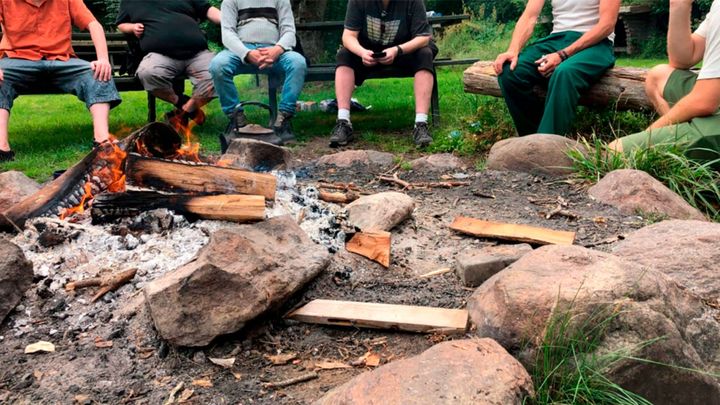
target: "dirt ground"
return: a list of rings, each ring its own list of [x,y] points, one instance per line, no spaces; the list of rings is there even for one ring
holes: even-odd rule
[[[470,182],[470,186],[447,189],[408,190],[418,206],[412,218],[393,230],[392,261],[389,270],[349,252],[336,253],[329,268],[277,312],[256,321],[237,334],[222,338],[205,349],[171,348],[159,338],[141,301],[142,294],[131,289],[120,290],[112,298],[89,305],[90,290],[73,296],[61,290],[53,292],[43,288],[41,276],[21,305],[0,327],[0,403],[26,404],[91,403],[123,404],[160,404],[171,398],[199,404],[307,404],[356,375],[373,369],[357,360],[370,352],[379,355],[382,364],[421,353],[435,343],[463,336],[429,335],[304,324],[282,319],[286,311],[317,298],[431,306],[462,309],[473,289],[463,287],[454,271],[430,278],[417,277],[434,270],[453,266],[456,255],[463,250],[499,243],[456,234],[447,227],[457,215],[498,221],[528,224],[577,232],[576,244],[609,251],[613,240],[644,225],[643,218],[622,216],[615,210],[594,202],[588,197],[582,184],[556,179],[546,179],[523,174],[468,170],[460,173],[446,173]],[[322,179],[338,182],[352,182],[372,193],[398,189],[397,185],[374,182],[377,174],[355,168],[324,172],[308,164],[297,177],[301,185],[313,184]],[[267,388],[263,384],[300,376],[316,369],[319,378],[279,389]],[[54,342],[56,352],[30,355],[22,353],[26,345],[42,340]],[[316,141],[295,152],[305,163],[328,151]],[[68,327],[67,312],[81,309],[92,322],[88,328]],[[399,176],[408,181],[438,181],[441,174],[399,171]],[[14,329],[19,311],[30,313],[32,331],[18,336]],[[578,216],[574,219],[562,216],[545,219],[546,214],[558,205],[558,198],[567,203],[566,210]],[[269,355],[296,354],[286,365],[274,365]],[[236,358],[233,367],[224,368],[210,362],[210,358]],[[316,365],[325,361],[340,362],[348,368],[322,369]],[[112,340],[112,347],[101,347]]]

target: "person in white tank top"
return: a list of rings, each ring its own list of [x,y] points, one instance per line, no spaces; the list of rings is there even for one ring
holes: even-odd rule
[[[720,169],[720,95],[720,0],[714,1],[708,14],[695,32],[691,32],[691,14],[693,0],[672,0],[670,4],[667,51],[670,63],[657,66],[650,70],[646,77],[646,93],[660,116],[647,130],[618,139],[609,145],[611,149],[621,152],[627,152],[660,144],[672,144],[684,148],[688,157],[704,162],[711,162],[716,169]],[[697,65],[701,60],[703,64],[699,72],[688,70]]]
[[[523,13],[517,23],[508,50],[497,57],[494,66],[503,95],[520,136],[537,133],[566,135],[571,131],[580,95],[591,87],[615,62],[613,46],[615,26],[619,12],[620,0],[551,0],[553,19],[553,29],[550,35],[525,47],[533,32],[546,0],[529,0]],[[547,86],[548,91],[545,102],[532,91],[536,85]]]

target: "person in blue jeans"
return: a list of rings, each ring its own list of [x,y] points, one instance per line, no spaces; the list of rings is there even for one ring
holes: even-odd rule
[[[284,77],[284,81],[279,109],[273,128],[277,138],[273,143],[283,144],[294,141],[291,122],[296,110],[296,103],[304,85],[307,68],[305,58],[292,50],[296,45],[296,34],[293,14],[289,0],[224,0],[221,7],[222,42],[226,49],[220,52],[211,62],[210,70],[222,110],[228,116],[234,129],[238,130],[249,124],[240,106],[240,98],[233,79],[237,74],[252,74],[259,73]]]

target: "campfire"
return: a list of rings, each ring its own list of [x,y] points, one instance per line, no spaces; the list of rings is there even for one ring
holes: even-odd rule
[[[193,141],[192,127],[182,128],[179,133],[164,123],[151,123],[120,141],[107,142],[96,148],[81,161],[42,189],[9,209],[0,220],[0,230],[19,231],[29,219],[40,217],[58,217],[64,220],[90,212],[93,223],[101,223],[121,217],[133,216],[150,209],[165,208],[190,217],[245,222],[259,221],[265,218],[265,201],[275,199],[276,179],[272,174],[254,172],[204,162],[199,153],[200,145]]]

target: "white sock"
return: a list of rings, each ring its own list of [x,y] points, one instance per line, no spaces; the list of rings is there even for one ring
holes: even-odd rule
[[[345,120],[349,122],[350,122],[350,110],[348,109],[338,109],[338,120]]]
[[[416,113],[415,122],[416,123],[427,123],[428,121],[428,114],[418,113]]]

